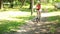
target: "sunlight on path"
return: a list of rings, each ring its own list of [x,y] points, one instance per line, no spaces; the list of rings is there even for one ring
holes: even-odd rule
[[[41,17],[46,17],[55,16],[60,15],[60,12],[52,12],[48,13],[43,13],[42,12]]]
[[[14,13],[13,11],[0,12],[0,18],[2,20],[3,19],[5,20],[6,19],[6,20],[17,20],[16,18],[12,18],[12,17],[19,17],[20,16],[20,17],[27,17],[27,16],[30,16],[30,13],[29,12],[20,12],[20,11],[15,11]],[[18,19],[19,20],[19,19]]]
[[[28,12],[21,12],[15,11],[17,12],[9,11],[7,12],[0,12],[0,16],[5,17],[7,17],[14,16],[12,17],[17,16],[26,16],[31,14]]]
[[[22,17],[26,17],[31,15],[30,12],[26,12],[16,11],[6,11],[4,12],[0,12],[0,19],[5,19],[10,20],[8,19],[12,20],[16,20],[16,18],[11,18],[14,17],[20,17],[18,16]],[[60,12],[51,12],[49,13],[42,13],[41,16],[43,17],[47,17],[60,15]],[[36,16],[36,13],[35,14]]]

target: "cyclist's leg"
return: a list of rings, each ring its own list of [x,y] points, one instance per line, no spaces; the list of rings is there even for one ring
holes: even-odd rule
[[[39,11],[37,9],[37,17],[36,20],[38,24],[39,15]]]
[[[37,20],[39,17],[39,11],[37,9]]]
[[[41,12],[39,11],[38,15],[39,13],[39,23],[41,20]]]

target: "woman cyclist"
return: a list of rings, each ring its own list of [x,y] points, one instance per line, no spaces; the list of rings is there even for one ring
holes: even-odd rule
[[[40,23],[41,13],[41,5],[39,1],[36,6],[37,14],[37,21],[39,21]]]

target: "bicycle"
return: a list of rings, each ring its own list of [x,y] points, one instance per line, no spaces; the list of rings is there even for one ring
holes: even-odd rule
[[[41,11],[38,10],[37,12],[37,16],[36,21],[37,23],[41,21]]]

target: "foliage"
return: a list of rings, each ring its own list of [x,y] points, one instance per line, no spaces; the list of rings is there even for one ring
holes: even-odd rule
[[[60,2],[60,0],[55,0],[55,2]]]

